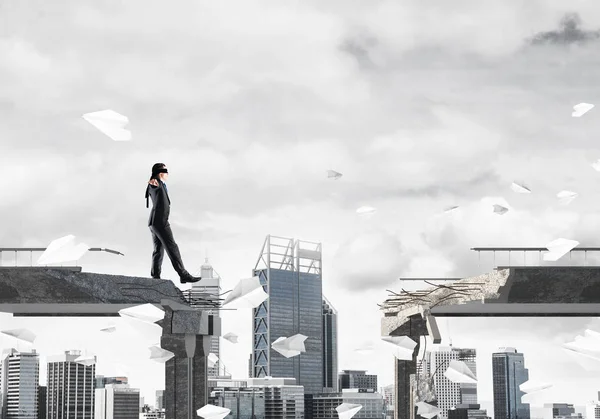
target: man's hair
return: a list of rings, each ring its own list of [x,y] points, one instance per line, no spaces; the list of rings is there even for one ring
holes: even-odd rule
[[[164,167],[165,167],[165,164],[163,163],[155,163],[152,167],[152,174],[150,179],[154,179],[158,178],[159,173],[158,171]]]

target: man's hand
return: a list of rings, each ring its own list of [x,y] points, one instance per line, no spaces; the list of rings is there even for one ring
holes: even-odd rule
[[[156,179],[152,179],[147,183],[153,186],[159,186],[158,181]]]

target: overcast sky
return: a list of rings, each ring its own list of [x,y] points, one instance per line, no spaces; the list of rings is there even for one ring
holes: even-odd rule
[[[491,258],[470,253],[473,246],[541,246],[558,237],[578,240],[583,245],[599,245],[596,237],[600,221],[596,172],[590,164],[600,157],[598,108],[579,118],[571,118],[572,107],[580,102],[595,103],[600,93],[599,50],[600,6],[592,1],[508,1],[490,3],[462,0],[450,2],[330,0],[278,1],[241,0],[222,2],[180,0],[76,1],[6,0],[0,8],[0,159],[4,181],[0,210],[2,246],[46,246],[51,240],[71,233],[89,245],[117,249],[127,255],[88,254],[79,262],[89,271],[149,277],[152,246],[143,194],[152,164],[164,161],[170,170],[171,224],[188,270],[197,271],[207,251],[227,290],[251,273],[267,233],[323,243],[323,289],[339,313],[340,368],[364,368],[379,375],[382,386],[393,382],[392,362],[358,354],[356,348],[378,338],[381,315],[376,304],[385,300],[387,287],[399,290],[398,276],[469,276],[493,269]],[[514,346],[525,352],[530,373],[556,382],[546,402],[582,403],[594,399],[598,386],[579,386],[592,376],[556,347],[589,327],[589,319],[564,320],[452,319],[448,321],[453,344],[479,349],[480,399],[491,400],[491,352],[499,346]],[[163,366],[138,357],[159,337],[144,336],[134,342],[128,333],[119,338],[97,332],[106,319],[17,319],[1,315],[2,328],[29,327],[40,335],[36,348],[46,356],[76,346],[98,353],[98,372],[110,374],[116,363],[131,364],[130,382],[149,398],[164,385]],[[251,345],[250,312],[224,313],[224,331],[240,335],[238,345],[223,341],[222,359],[234,376],[245,377]],[[81,118],[82,113],[111,109],[129,117],[133,140],[127,143],[113,142]],[[559,205],[555,195],[564,188],[581,194],[569,206]],[[533,189],[532,195],[518,195],[509,189],[515,179]],[[364,204],[379,209],[375,215],[364,220],[354,212]],[[492,213],[491,204],[505,202],[512,209],[502,217]],[[327,179],[327,168],[344,173],[339,181]],[[167,259],[162,276],[178,280]],[[443,214],[444,207],[460,205],[455,213]],[[1,346],[12,346],[10,338],[2,338]]]

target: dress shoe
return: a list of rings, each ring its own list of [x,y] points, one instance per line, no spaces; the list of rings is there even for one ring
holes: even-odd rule
[[[203,278],[199,277],[196,277],[192,276],[189,272],[186,272],[186,273],[180,276],[180,281],[182,284],[185,283],[194,283],[199,281]]]

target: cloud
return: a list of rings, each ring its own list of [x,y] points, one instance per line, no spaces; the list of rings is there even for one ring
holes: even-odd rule
[[[600,37],[600,30],[592,31],[579,29],[582,21],[578,13],[568,13],[561,19],[560,24],[561,29],[552,31],[542,32],[534,36],[531,42],[533,45],[546,44],[554,44],[565,45],[581,43],[596,40]]]

